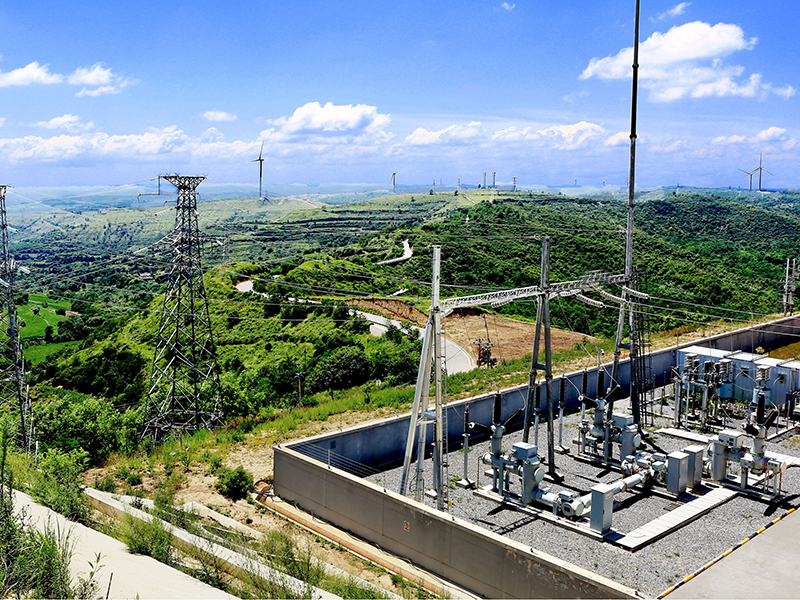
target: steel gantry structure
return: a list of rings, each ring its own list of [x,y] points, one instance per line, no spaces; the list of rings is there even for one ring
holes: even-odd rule
[[[399,493],[406,495],[416,446],[416,465],[415,498],[420,502],[424,491],[422,464],[424,459],[428,425],[434,425],[433,446],[433,489],[438,509],[443,509],[445,505],[446,475],[446,440],[442,392],[442,319],[456,309],[474,306],[489,305],[495,307],[510,302],[532,297],[537,297],[537,317],[528,396],[525,407],[524,438],[527,442],[532,415],[536,420],[536,435],[538,439],[538,410],[534,413],[532,406],[537,373],[544,370],[548,411],[548,451],[550,472],[554,474],[553,412],[552,401],[552,368],[549,301],[554,298],[573,296],[596,307],[605,307],[602,302],[588,298],[584,293],[597,291],[600,286],[625,283],[625,274],[614,275],[594,270],[579,280],[549,283],[549,258],[550,238],[542,237],[542,267],[539,285],[495,291],[468,296],[440,299],[441,246],[433,246],[432,301],[423,337],[423,342],[403,464]],[[542,329],[544,330],[545,364],[539,364],[538,359]],[[432,372],[434,377],[434,409],[430,410],[430,389]]]

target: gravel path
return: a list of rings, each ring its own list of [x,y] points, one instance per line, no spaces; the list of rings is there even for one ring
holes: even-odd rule
[[[792,507],[800,505],[800,468],[788,470],[783,478],[784,501],[777,505],[740,495],[673,533],[633,553],[568,530],[536,517],[474,496],[471,490],[462,490],[451,483],[447,490],[451,514],[633,588],[650,597],[656,596]],[[565,477],[563,488],[588,493],[597,482],[614,482],[622,477],[621,473],[574,459],[580,414],[573,414],[564,418],[563,443],[570,448],[571,455],[556,454],[557,470]],[[674,501],[662,496],[636,490],[615,496],[620,505],[613,513],[613,529],[626,533],[666,513]],[[470,448],[468,472],[474,481],[480,470],[480,485],[490,484],[490,479],[482,473],[487,467],[478,463],[480,455],[488,451],[488,440]],[[767,443],[767,450],[800,457],[800,436],[794,435]],[[655,433],[652,438],[659,451],[667,453],[682,449],[693,442]],[[463,452],[459,449],[449,455],[449,481],[457,481],[463,474]],[[394,490],[399,489],[400,469],[393,469],[368,478]],[[521,431],[506,435],[503,446],[506,451],[523,436]],[[657,418],[655,426],[647,430],[671,426],[669,409],[664,407],[665,418]],[[540,447],[546,456],[546,423],[540,426]],[[424,480],[428,485],[431,480],[431,460],[425,462]],[[615,412],[623,412],[627,403],[616,402]],[[434,500],[426,499],[428,506],[435,506]],[[511,490],[519,491],[518,482]],[[408,489],[413,489],[413,478]],[[553,489],[562,489],[552,484]]]

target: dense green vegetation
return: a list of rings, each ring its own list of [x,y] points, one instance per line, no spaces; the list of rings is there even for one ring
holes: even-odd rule
[[[539,283],[541,235],[551,236],[551,281],[574,279],[598,269],[619,274],[623,267],[625,204],[609,197],[583,199],[523,192],[514,193],[473,190],[460,194],[405,194],[317,208],[296,201],[285,206],[211,202],[201,209],[212,217],[208,229],[227,238],[228,264],[217,253],[208,255],[205,281],[215,333],[223,410],[228,419],[273,423],[294,408],[319,409],[318,417],[381,403],[381,394],[415,380],[420,341],[395,329],[379,339],[369,335],[367,322],[351,314],[345,303],[348,299],[401,292],[404,300],[425,310],[430,299],[430,244],[442,245],[443,296]],[[33,369],[31,390],[42,448],[85,451],[92,465],[118,452],[129,453],[136,447],[169,257],[156,246],[144,254],[130,255],[131,248],[148,247],[168,229],[170,220],[127,209],[83,213],[80,219],[66,216],[63,225],[74,237],[74,242],[60,245],[26,242],[18,248],[19,259],[36,267],[45,283],[28,293],[20,305],[32,343],[25,349]],[[794,210],[797,193],[758,197],[657,195],[636,208],[635,264],[647,270],[650,294],[692,303],[763,313],[777,311],[783,263],[800,249],[800,218]],[[616,324],[616,308],[598,310],[568,298],[553,300],[554,325],[594,335],[611,336]],[[652,301],[653,327],[660,330],[717,317],[717,310],[695,306],[687,313],[659,310],[660,301]],[[497,309],[504,314],[532,319],[536,305],[522,301]],[[406,238],[415,249],[411,260],[388,268],[375,263],[400,255]],[[252,278],[254,293],[239,293],[234,284]],[[503,368],[526,370],[523,362]],[[462,376],[467,390],[474,378]],[[452,390],[462,385],[453,377]],[[410,397],[404,389],[397,398]]]

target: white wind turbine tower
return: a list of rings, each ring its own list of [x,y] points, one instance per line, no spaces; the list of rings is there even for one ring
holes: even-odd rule
[[[263,167],[263,163],[264,161],[263,156],[263,152],[265,140],[265,136],[262,140],[262,144],[258,158],[251,161],[252,162],[259,162],[259,200],[266,200],[262,193]]]
[[[739,168],[738,170],[739,170],[749,176],[749,188],[751,192],[752,190],[752,182],[753,176],[756,171],[756,170],[751,171],[747,171],[743,169]]]
[[[765,172],[770,175],[774,175],[763,168],[763,151],[760,152],[759,167],[753,172],[757,171],[759,172],[758,191],[762,191],[762,173]]]

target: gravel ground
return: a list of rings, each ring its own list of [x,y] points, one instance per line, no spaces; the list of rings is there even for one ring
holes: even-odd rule
[[[784,499],[779,505],[740,495],[669,535],[633,553],[568,530],[536,517],[474,496],[471,490],[462,490],[451,483],[447,490],[451,514],[635,589],[647,596],[656,596],[792,507],[800,505],[800,468],[788,470],[783,478]],[[597,482],[614,482],[622,477],[621,473],[575,459],[577,430],[581,415],[573,414],[564,418],[563,444],[570,448],[570,454],[556,454],[556,468],[564,477],[563,488],[588,493]],[[637,490],[616,495],[615,500],[620,503],[613,514],[613,529],[626,533],[666,513],[674,501],[662,496]],[[479,470],[481,487],[492,482],[483,472],[488,468],[477,461],[489,449],[487,441],[470,448],[468,472],[474,481]],[[800,457],[800,435],[785,436],[767,444],[767,450]],[[648,447],[649,451],[673,452],[696,442],[654,433],[653,441],[658,450]],[[449,455],[448,477],[452,483],[463,476],[463,452],[459,449]],[[391,489],[398,490],[401,469],[393,469],[368,478]],[[655,427],[647,427],[648,431],[671,426],[671,411],[665,405],[663,418],[657,417]],[[503,450],[510,450],[512,444],[522,438],[521,431],[506,435]],[[540,447],[546,456],[546,423],[540,426]],[[431,485],[431,460],[425,462],[424,481]],[[624,412],[627,402],[616,402],[614,412]],[[425,503],[435,508],[435,501],[426,498]],[[518,477],[517,484],[511,490],[519,491]],[[552,489],[562,489],[551,483]],[[413,489],[413,479],[408,488]]]

